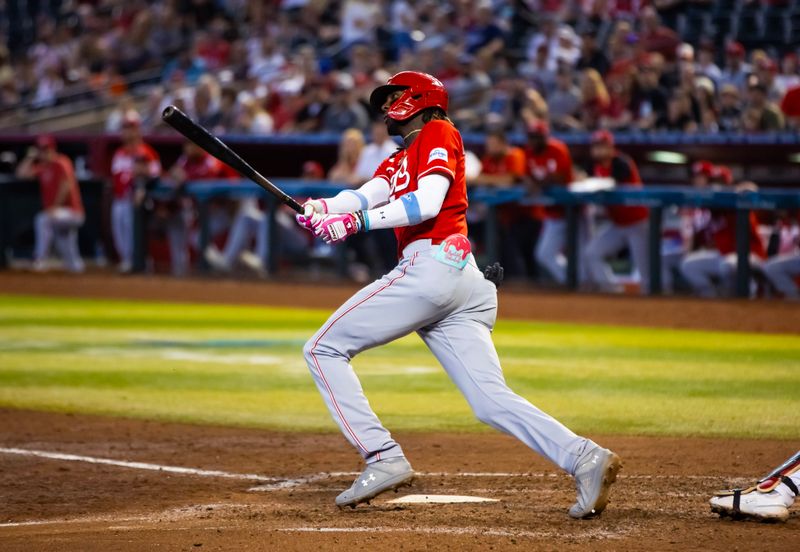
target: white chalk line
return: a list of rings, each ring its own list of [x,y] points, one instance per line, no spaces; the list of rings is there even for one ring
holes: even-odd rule
[[[134,462],[54,452],[15,448],[6,448],[0,447],[0,453],[44,458],[54,460],[73,461],[115,466],[134,469],[207,477],[225,478],[232,479],[266,482],[282,481],[282,478],[270,477],[254,474],[245,474],[228,472],[217,470],[209,470],[140,462]]]
[[[165,465],[152,463],[136,462],[39,450],[0,447],[0,453],[36,457],[55,460],[83,462],[93,464],[108,465],[126,468],[204,477],[209,477],[253,481],[266,483],[247,489],[256,492],[269,492],[295,489],[302,486],[328,479],[357,476],[361,472],[322,472],[296,478],[271,477],[255,474],[240,473]],[[557,473],[489,472],[417,472],[417,477],[438,477],[495,478],[557,478],[565,476]],[[669,479],[716,480],[721,479],[715,476],[681,475],[619,474],[620,479],[646,480]]]
[[[528,531],[522,530],[518,531],[498,529],[490,529],[483,527],[422,527],[418,526],[404,527],[392,527],[380,526],[378,527],[301,527],[274,529],[279,532],[302,533],[366,533],[379,532],[394,533],[398,532],[409,533],[417,533],[439,535],[463,535],[538,539],[545,538],[564,537],[566,533],[562,530],[544,531]],[[613,532],[595,529],[577,533],[569,532],[569,538],[592,538],[619,539],[629,531],[619,530]]]

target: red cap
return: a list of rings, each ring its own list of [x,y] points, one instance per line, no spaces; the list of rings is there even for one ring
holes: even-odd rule
[[[549,134],[549,126],[546,120],[537,119],[530,122],[527,127],[527,134],[536,134],[546,136]]]
[[[776,62],[772,59],[768,57],[759,59],[757,64],[758,68],[769,72],[776,73],[778,69]]]
[[[704,160],[699,160],[692,164],[692,175],[702,175],[710,178],[714,175],[715,169],[714,165],[710,161]]]
[[[35,141],[36,147],[43,149],[55,149],[56,145],[56,141],[52,135],[42,134],[37,137]]]
[[[310,160],[303,163],[302,172],[303,176],[312,178],[323,179],[324,177],[324,170],[321,164],[316,161]]]
[[[733,56],[742,57],[745,55],[745,48],[740,42],[736,41],[730,41],[726,47],[726,53]]]
[[[615,144],[613,135],[610,131],[603,129],[596,131],[592,133],[591,138],[591,144],[604,143],[611,146]]]
[[[714,171],[712,177],[716,181],[723,184],[729,185],[733,183],[733,179],[732,172],[730,168],[724,165],[719,165],[714,167]]]

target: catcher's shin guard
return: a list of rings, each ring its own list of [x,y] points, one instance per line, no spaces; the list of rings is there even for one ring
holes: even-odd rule
[[[758,481],[756,489],[760,492],[772,492],[780,483],[784,483],[796,496],[800,495],[798,488],[794,483],[789,476],[800,471],[800,450],[780,466],[778,467],[765,477]]]
[[[748,518],[763,521],[785,521],[788,517],[788,508],[794,500],[787,496],[774,492],[781,482],[796,496],[800,495],[798,488],[790,476],[800,470],[800,451],[799,451],[784,463],[754,485],[743,489],[734,489],[716,492],[710,501],[712,511],[723,516],[730,516],[736,519]]]

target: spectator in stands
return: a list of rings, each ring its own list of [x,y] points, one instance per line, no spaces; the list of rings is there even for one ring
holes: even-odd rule
[[[745,106],[745,117],[743,124],[746,130],[765,131],[776,131],[784,128],[784,119],[779,107],[772,102],[768,100],[768,91],[766,85],[756,75],[752,75],[748,78],[747,85],[747,102]]]
[[[356,184],[360,184],[371,179],[381,162],[398,150],[398,145],[389,135],[386,125],[382,120],[377,119],[372,122],[371,129],[371,143],[362,148],[355,169]]]
[[[562,64],[556,72],[556,87],[548,97],[547,101],[549,109],[550,120],[553,128],[561,131],[578,129],[580,125],[579,119],[580,115],[581,97],[580,89],[576,86],[572,69]]]
[[[667,112],[656,120],[656,128],[661,130],[676,131],[687,133],[695,132],[698,128],[698,124],[693,115],[691,99],[688,93],[681,89],[677,89],[672,92],[667,104]]]
[[[366,107],[354,96],[354,78],[347,73],[341,72],[333,77],[333,91],[331,103],[322,116],[321,130],[325,132],[341,133],[350,128],[355,128],[363,131],[369,126],[369,114]]]
[[[781,61],[780,73],[775,78],[775,86],[777,90],[781,91],[784,97],[789,89],[794,87],[800,85],[800,77],[798,55],[793,52],[785,54]],[[775,101],[780,101],[781,98]]]
[[[665,116],[667,111],[667,91],[660,85],[661,67],[664,59],[658,54],[650,54],[645,56],[637,72],[631,100],[631,107],[636,127],[642,130],[650,130],[654,129],[659,118]]]
[[[730,84],[736,86],[739,91],[744,93],[747,86],[747,78],[751,71],[750,65],[745,62],[745,50],[742,44],[736,41],[732,41],[727,44],[725,52],[725,65],[722,71],[720,82],[721,85]]]
[[[35,241],[33,271],[46,271],[53,239],[67,271],[74,273],[84,272],[84,266],[78,247],[78,230],[84,223],[84,212],[79,189],[71,160],[66,156],[57,152],[54,137],[41,134],[17,168],[16,173],[18,178],[37,178],[39,182],[41,202],[43,209],[34,218]]]
[[[134,207],[139,205],[144,197],[146,184],[152,179],[158,178],[161,173],[160,158],[153,148],[144,142],[141,133],[141,122],[138,115],[128,114],[122,123],[121,132],[122,143],[112,157],[111,170],[114,197],[111,208],[111,222],[113,239],[120,261],[118,268],[121,273],[128,273],[132,270],[134,233],[133,223]]]
[[[598,29],[595,25],[588,24],[583,27],[580,34],[581,44],[580,55],[575,63],[575,68],[578,72],[587,69],[593,69],[601,75],[605,75],[611,66],[607,56],[600,46],[597,39]]]
[[[677,33],[668,27],[661,24],[661,20],[656,9],[652,6],[645,6],[639,13],[639,40],[644,51],[658,53],[667,59],[673,59],[677,48],[681,41]]]
[[[492,57],[502,50],[504,43],[504,34],[502,30],[495,21],[492,4],[491,0],[481,0],[477,3],[472,22],[466,27],[464,35],[464,41],[467,53],[473,55],[481,55]]]
[[[686,256],[681,263],[680,270],[694,292],[704,297],[733,295],[735,280],[737,259],[736,252],[736,211],[728,209],[710,209],[705,217],[694,217],[701,223],[695,226],[695,242],[700,248]],[[693,185],[700,188],[711,186],[717,188],[731,187],[733,182],[732,174],[729,168],[724,166],[715,166],[710,177],[694,176]],[[765,256],[765,248],[758,230],[758,223],[755,213],[750,211],[750,265],[760,265]],[[746,183],[748,187],[736,189],[751,189],[751,183]]]
[[[236,123],[238,116],[238,91],[233,86],[224,86],[221,91],[220,95],[219,112],[220,115],[217,123],[213,128],[215,133],[220,134],[229,133],[236,127]]]
[[[713,82],[715,90],[719,88],[722,78],[722,72],[715,62],[715,55],[713,43],[707,41],[701,43],[698,53],[696,67],[696,75],[708,77]]]
[[[237,121],[231,132],[240,132],[248,134],[259,135],[271,134],[274,129],[273,119],[263,106],[263,99],[248,92],[240,92],[238,101],[239,105]]]
[[[619,291],[620,287],[607,262],[607,258],[627,248],[635,271],[639,275],[640,290],[644,293],[649,287],[648,230],[649,209],[639,206],[629,206],[613,205],[606,208],[609,221],[607,225],[587,243],[584,257],[587,274],[593,284],[603,291]],[[642,185],[636,165],[631,158],[615,149],[613,134],[605,130],[600,130],[592,134],[590,151],[592,163],[586,172],[591,177],[612,178],[616,185],[626,185],[638,188]]]
[[[720,132],[739,132],[742,128],[742,113],[739,90],[735,84],[728,83],[721,86],[719,97],[719,110],[717,119]]]
[[[584,69],[581,80],[581,107],[580,111],[582,127],[586,130],[595,130],[599,128],[600,120],[608,111],[610,104],[610,99],[608,91],[599,73],[594,69]]]
[[[349,128],[343,133],[340,140],[337,160],[333,167],[328,171],[328,179],[333,182],[341,183],[351,187],[355,186],[364,182],[357,172],[357,168],[361,154],[364,148],[365,140],[362,132],[356,128]]]
[[[694,81],[693,98],[699,110],[699,129],[704,132],[709,133],[717,132],[719,128],[717,113],[716,99],[713,82],[709,77],[703,76],[697,76]]]
[[[539,194],[544,186],[566,186],[574,180],[573,173],[572,159],[566,144],[549,135],[549,127],[544,121],[532,123],[527,130],[528,146],[525,152],[528,183],[532,192]],[[543,222],[541,231],[535,247],[535,261],[557,283],[562,284],[566,283],[566,261],[562,253],[566,240],[566,225],[563,207],[547,206],[542,210]]]
[[[195,89],[193,101],[193,113],[197,122],[205,128],[214,128],[220,123],[222,116],[220,108],[220,87],[219,82],[215,76],[211,74],[201,76]]]

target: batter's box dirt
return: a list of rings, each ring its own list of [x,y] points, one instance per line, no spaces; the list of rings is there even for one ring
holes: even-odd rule
[[[602,437],[623,458],[624,468],[614,487],[608,509],[598,520],[574,521],[566,513],[574,498],[573,482],[511,438],[492,434],[398,434],[416,470],[423,474],[410,489],[398,495],[390,493],[354,510],[338,511],[332,500],[350,482],[362,464],[338,434],[294,434],[16,411],[0,410],[0,447],[52,451],[76,455],[239,474],[258,474],[273,483],[323,475],[316,479],[269,492],[251,492],[252,480],[161,472],[121,466],[0,454],[0,541],[2,550],[240,550],[327,550],[336,549],[405,550],[698,550],[794,550],[800,536],[800,518],[795,512],[785,524],[767,525],[722,520],[710,512],[706,499],[718,488],[749,481],[752,475],[768,471],[794,444],[785,441]],[[482,504],[408,505],[388,504],[388,500],[406,493],[483,495],[500,501]]]

